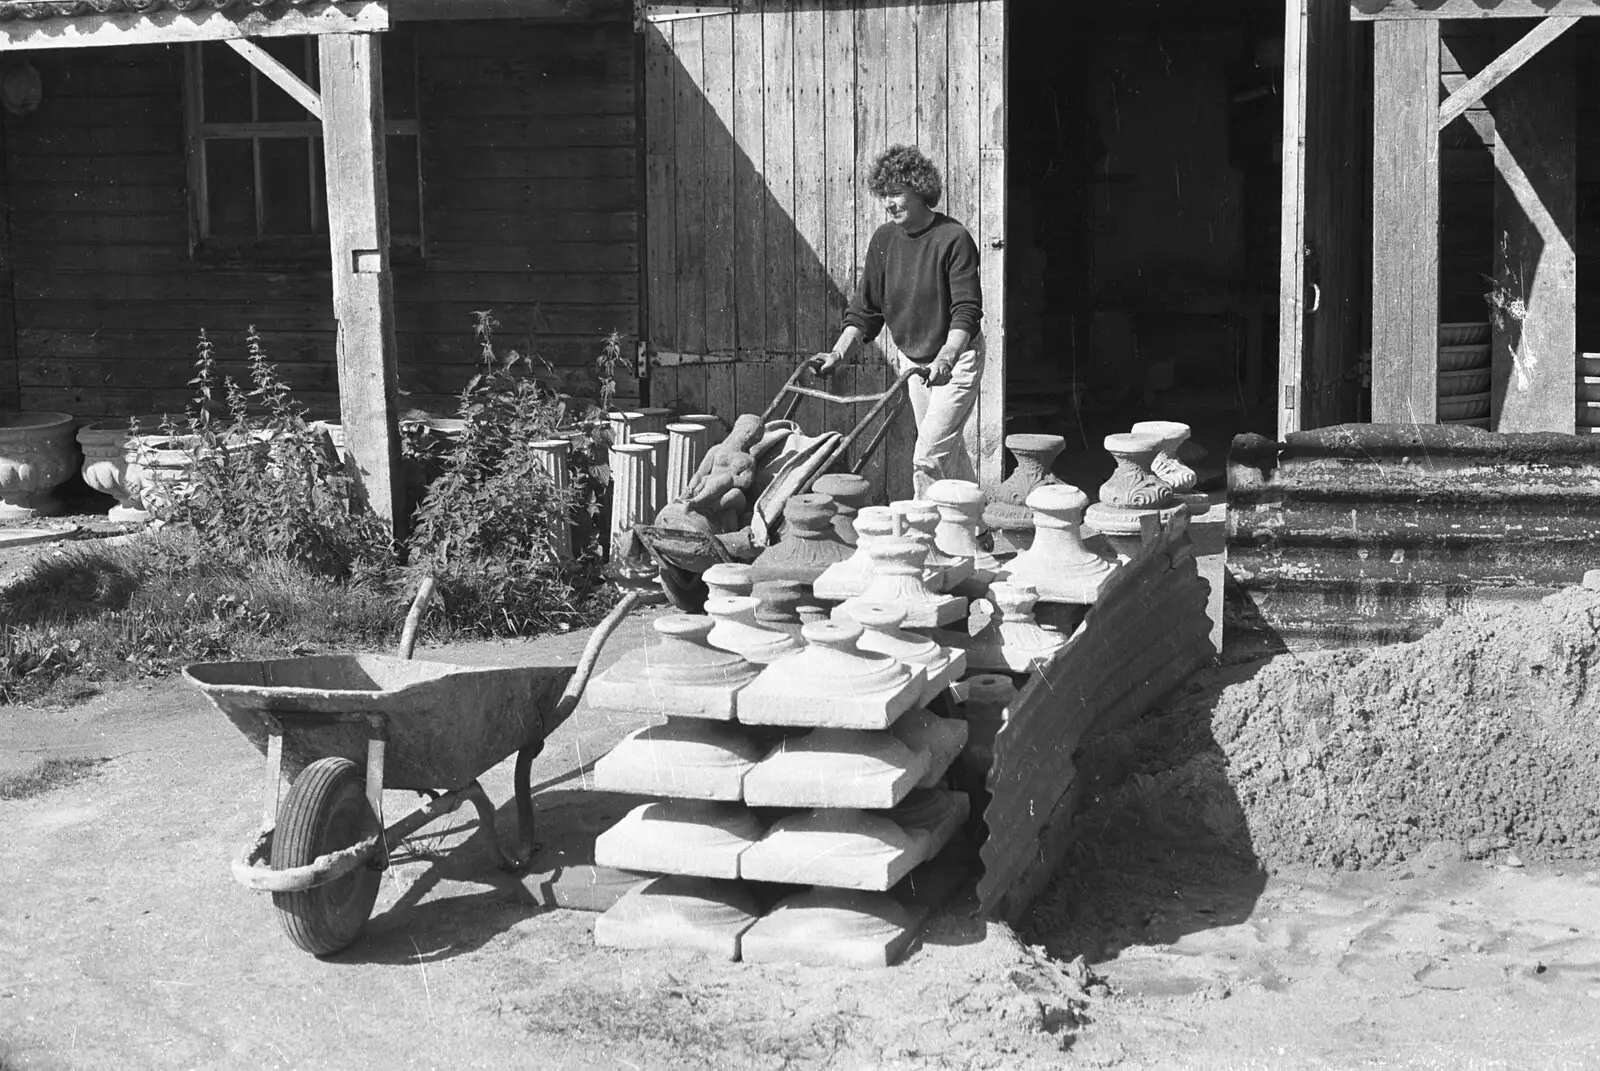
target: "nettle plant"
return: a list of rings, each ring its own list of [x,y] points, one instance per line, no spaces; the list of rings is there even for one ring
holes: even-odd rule
[[[388,530],[376,517],[352,505],[352,484],[325,429],[316,427],[264,351],[254,326],[247,333],[249,389],[219,372],[213,342],[201,331],[191,386],[196,392],[182,425],[169,420],[162,429],[189,457],[186,491],[173,497],[168,519],[189,524],[219,550],[242,557],[279,557],[298,563],[316,574],[341,580],[385,570],[397,560]]]
[[[413,423],[402,438],[403,460],[426,475],[404,545],[396,548],[384,523],[353,502],[354,485],[326,432],[313,421],[266,355],[253,327],[248,336],[249,388],[220,374],[214,346],[202,331],[191,381],[195,396],[182,423],[168,421],[162,431],[187,454],[190,466],[186,492],[175,497],[167,519],[189,524],[208,544],[238,560],[278,557],[297,563],[320,576],[408,591],[425,575],[435,576],[450,630],[469,633],[512,634],[571,624],[586,614],[600,574],[599,521],[606,444],[601,408],[575,399],[545,382],[555,371],[541,360],[494,349],[495,319],[486,312],[476,314],[481,366],[457,399],[461,430],[442,436]],[[569,486],[558,489],[533,444],[556,437],[569,441]],[[620,360],[620,341],[613,335],[595,363],[602,384],[612,361]],[[563,520],[571,524],[573,554],[563,557],[554,535]]]
[[[593,436],[594,422],[571,422],[572,401],[543,383],[536,373],[550,366],[511,349],[503,358],[495,351],[494,334],[499,325],[489,312],[476,313],[475,335],[480,347],[480,369],[460,395],[458,415],[464,426],[441,459],[441,470],[414,513],[410,539],[411,569],[435,576],[453,626],[483,633],[520,632],[567,623],[599,573],[598,541],[582,537],[584,525],[578,524],[574,558],[562,559],[554,536],[559,524],[596,515],[601,497],[594,474],[596,458],[604,448]],[[568,440],[570,481],[567,488],[557,488],[533,444],[555,438]]]

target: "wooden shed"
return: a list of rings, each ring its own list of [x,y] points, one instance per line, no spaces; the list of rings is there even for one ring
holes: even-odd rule
[[[1580,240],[1595,224],[1597,114],[1591,89],[1600,23],[1584,23],[1600,6],[1587,0],[1308,0],[1298,20],[1290,13],[1285,109],[1285,175],[1279,433],[1367,419],[1377,423],[1463,423],[1500,432],[1587,432],[1590,384],[1581,356],[1600,324],[1600,307],[1581,283],[1589,262]],[[1461,347],[1479,342],[1490,347],[1480,371]],[[1457,391],[1471,378],[1475,402],[1464,406]],[[1370,374],[1370,410],[1363,408],[1362,380]]]
[[[0,0],[0,75],[20,96],[0,122],[0,404],[118,418],[180,407],[199,328],[236,362],[251,324],[297,388],[325,412],[369,406],[374,430],[402,407],[445,410],[477,360],[473,312],[492,309],[503,341],[581,376],[614,332],[633,361],[622,399],[730,414],[760,409],[798,359],[831,345],[880,209],[863,190],[866,164],[894,142],[918,143],[945,171],[947,211],[973,231],[982,255],[988,367],[968,441],[981,478],[999,478],[1007,429],[1073,433],[1077,455],[1102,461],[1097,436],[1139,418],[1214,413],[1228,431],[1272,417],[1276,369],[1262,356],[1277,319],[1280,98],[1284,10],[1277,0],[1224,0],[1205,6],[1134,0],[1117,9],[1033,0],[739,0],[719,5],[630,4],[629,0],[358,0],[354,3]],[[338,243],[343,183],[326,183],[329,67],[318,41],[362,42],[383,83],[362,144],[383,180],[358,210],[367,235]],[[339,350],[349,318],[335,302],[345,277],[391,295],[358,373]],[[872,354],[840,374],[847,390],[883,384],[883,363]]]

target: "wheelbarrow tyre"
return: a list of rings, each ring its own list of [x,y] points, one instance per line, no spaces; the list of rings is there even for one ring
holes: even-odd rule
[[[312,864],[319,856],[349,847],[370,835],[377,825],[366,797],[364,772],[355,763],[343,758],[323,758],[308,765],[294,781],[280,805],[270,860],[274,870]],[[382,873],[370,865],[361,865],[334,881],[305,890],[272,894],[281,925],[292,941],[303,950],[319,956],[331,955],[351,945],[359,936],[374,906]]]
[[[669,562],[660,564],[659,575],[660,583],[672,605],[682,613],[699,615],[704,612],[704,604],[709,595],[709,589],[701,577],[693,572]]]

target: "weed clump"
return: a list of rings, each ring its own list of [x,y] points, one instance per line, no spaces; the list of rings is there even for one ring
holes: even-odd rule
[[[182,421],[167,420],[162,433],[187,459],[182,476],[165,475],[152,496],[165,525],[120,546],[80,543],[35,563],[0,599],[0,703],[63,696],[64,685],[166,675],[189,662],[378,647],[394,641],[404,607],[424,575],[436,577],[443,610],[426,621],[428,638],[519,635],[582,625],[608,609],[597,539],[600,441],[593,437],[599,409],[574,422],[567,399],[531,375],[538,358],[495,354],[493,316],[480,312],[476,331],[483,365],[459,396],[459,433],[442,443],[419,435],[402,438],[405,462],[433,475],[410,518],[409,539],[397,546],[388,527],[357,501],[355,484],[325,426],[314,421],[268,358],[253,327],[248,334],[248,385],[220,376],[214,347],[202,331],[197,348],[193,401]],[[568,440],[570,483],[557,488],[534,445],[558,437]],[[612,335],[596,363],[603,394],[621,350]],[[572,537],[556,538],[563,525],[571,525]]]

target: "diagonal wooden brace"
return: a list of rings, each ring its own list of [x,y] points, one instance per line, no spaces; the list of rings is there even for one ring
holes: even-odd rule
[[[252,41],[244,39],[229,39],[225,43],[302,106],[315,118],[320,121],[323,117],[322,102],[319,94],[308,85],[297,75]]]
[[[1580,21],[1578,17],[1551,16],[1543,19],[1529,32],[1450,95],[1441,105],[1438,127],[1442,130],[1459,117],[1540,51]]]

